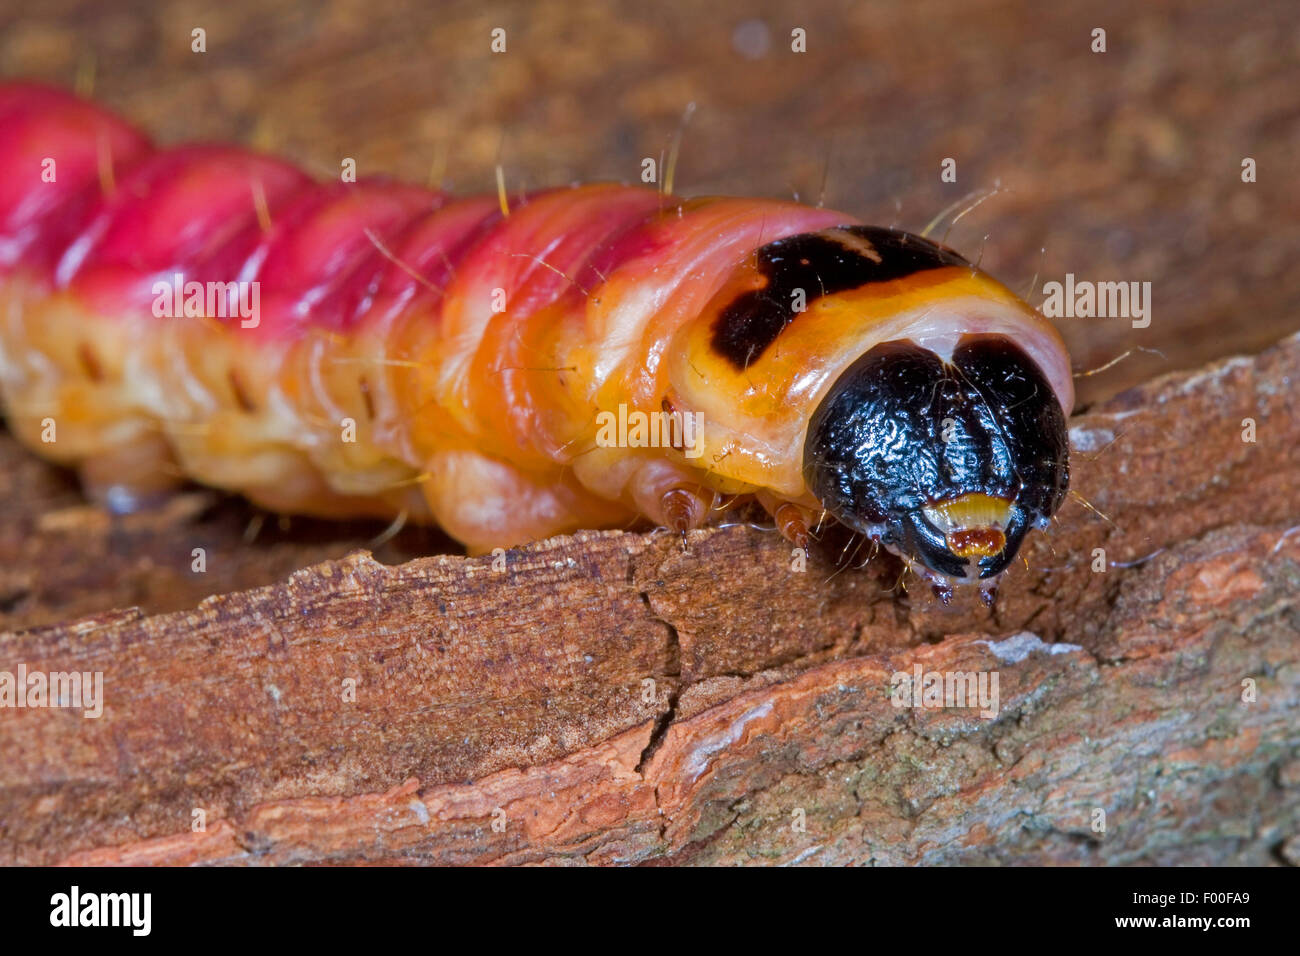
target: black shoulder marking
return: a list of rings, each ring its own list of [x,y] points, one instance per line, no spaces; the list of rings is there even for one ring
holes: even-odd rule
[[[970,263],[954,252],[927,239],[903,231],[869,226],[850,226],[791,236],[765,245],[757,251],[757,268],[768,281],[764,288],[741,294],[721,312],[713,328],[712,347],[738,369],[746,368],[764,352],[794,319],[794,294],[802,288],[806,304],[830,294],[874,283],[899,279],[920,271]]]

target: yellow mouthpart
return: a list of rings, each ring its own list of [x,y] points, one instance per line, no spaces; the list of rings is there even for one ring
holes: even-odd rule
[[[971,493],[951,500],[925,506],[921,509],[929,521],[944,534],[948,548],[956,556],[965,558],[990,557],[1001,553],[1006,545],[1004,530],[1010,518],[1012,502],[1006,499],[978,493]]]

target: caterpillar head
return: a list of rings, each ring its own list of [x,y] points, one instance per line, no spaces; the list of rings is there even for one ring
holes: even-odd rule
[[[1069,358],[1052,325],[1011,291],[945,246],[900,230],[854,225],[788,236],[763,245],[735,269],[696,321],[683,328],[672,371],[675,405],[702,410],[709,474],[748,484],[811,509],[815,500],[842,524],[882,542],[945,592],[956,584],[979,584],[984,592],[1014,558],[1028,530],[1045,525],[1063,500],[1068,484],[1066,412],[1074,400]]]
[[[1063,500],[1068,486],[1068,443],[1064,411],[1044,373],[1014,342],[1002,335],[971,335],[960,338],[947,358],[908,340],[885,342],[869,350],[838,377],[810,419],[804,452],[804,474],[808,487],[839,522],[880,541],[941,587],[989,580],[1008,568],[1029,529],[1046,525]]]

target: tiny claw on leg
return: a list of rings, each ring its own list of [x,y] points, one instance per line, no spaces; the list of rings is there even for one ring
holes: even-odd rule
[[[980,598],[986,608],[993,609],[997,594],[997,587],[995,585],[980,589]]]
[[[806,509],[791,502],[779,500],[761,492],[757,497],[760,504],[772,517],[777,529],[784,538],[806,553],[808,547],[811,527],[813,523],[811,513]]]
[[[933,593],[945,606],[949,605],[954,593],[953,589],[950,585],[935,583],[932,586]]]
[[[664,526],[681,535],[682,549],[686,550],[686,532],[702,525],[708,514],[712,504],[711,500],[706,500],[698,490],[684,487],[676,487],[665,492],[659,502],[660,517]]]
[[[716,499],[716,494],[698,484],[689,472],[669,462],[658,460],[648,462],[639,468],[628,484],[628,490],[637,509],[649,520],[681,535],[685,551],[686,532],[702,526],[708,518]]]
[[[802,508],[787,502],[778,507],[773,517],[778,529],[784,538],[791,542],[798,548],[806,552],[809,544],[809,518]]]

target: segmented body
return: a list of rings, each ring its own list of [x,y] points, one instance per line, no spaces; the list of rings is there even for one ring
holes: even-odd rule
[[[204,145],[158,150],[134,129],[94,105],[42,87],[0,86],[0,382],[12,430],[40,454],[79,467],[89,487],[121,506],[185,478],[236,491],[271,509],[321,515],[397,515],[438,524],[476,551],[581,528],[622,525],[641,515],[658,524],[697,525],[712,494],[756,494],[770,507],[821,508],[803,480],[803,449],[810,416],[840,374],[874,345],[904,338],[949,356],[962,335],[998,334],[1014,338],[1038,364],[1067,412],[1072,401],[1068,360],[1052,327],[1005,288],[946,250],[888,230],[850,232],[852,216],[789,202],[722,198],[685,201],[640,186],[592,185],[540,192],[512,201],[505,215],[496,197],[462,199],[394,182],[320,183],[280,160],[236,148]],[[256,283],[260,301],[256,324],[240,316],[156,316],[159,288],[182,283]],[[700,447],[629,447],[599,441],[600,413],[699,414]],[[838,285],[823,264],[829,254],[855,276]]]

